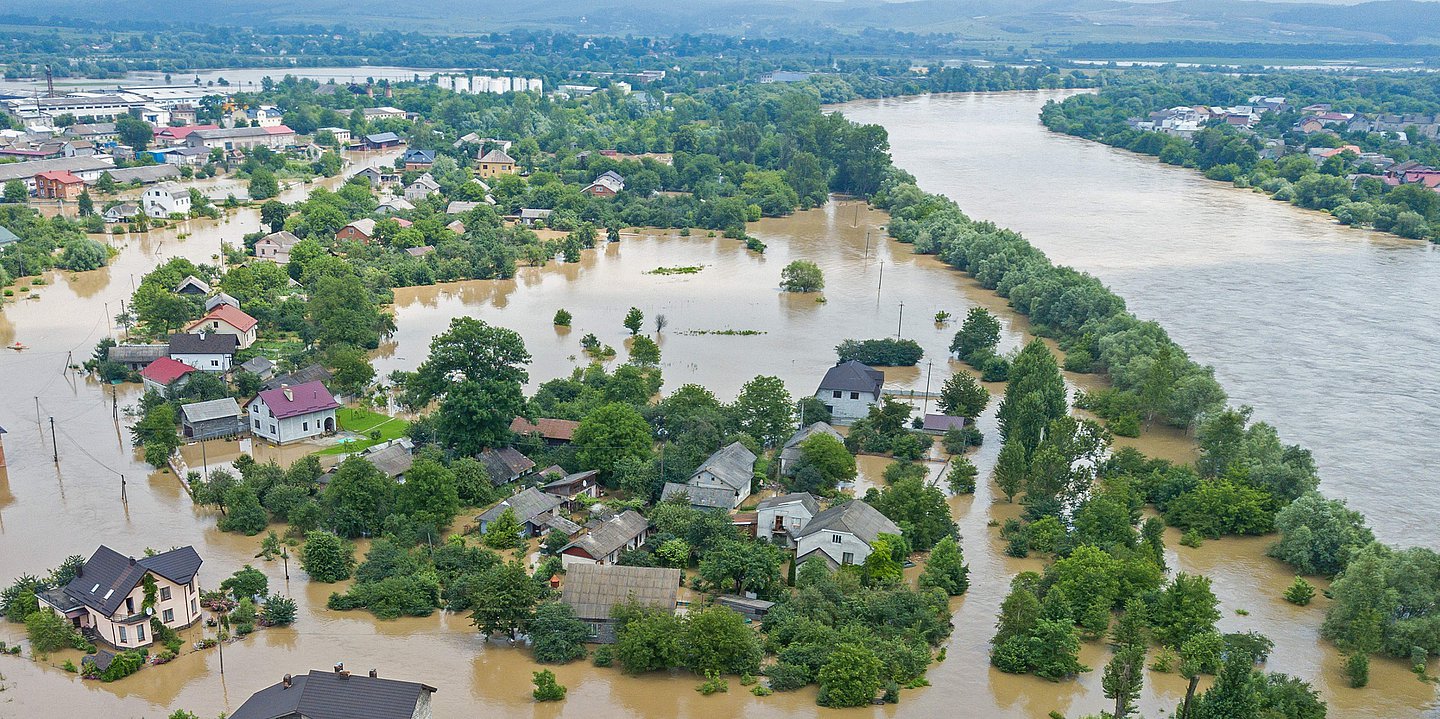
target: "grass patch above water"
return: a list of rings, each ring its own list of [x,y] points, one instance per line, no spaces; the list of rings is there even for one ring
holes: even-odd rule
[[[407,433],[410,425],[408,421],[365,409],[344,407],[337,411],[337,420],[341,429],[365,436],[363,438],[335,445],[314,453],[318,455],[336,455],[357,452],[374,445],[402,437]]]
[[[747,329],[722,329],[718,330],[686,330],[678,334],[694,336],[711,335],[734,336],[750,336],[767,334],[766,331]]]
[[[644,274],[657,275],[671,275],[696,274],[703,270],[703,266],[677,266],[675,267],[660,267],[649,271]]]

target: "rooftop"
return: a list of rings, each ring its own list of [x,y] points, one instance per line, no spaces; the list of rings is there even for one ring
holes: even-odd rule
[[[520,522],[528,522],[562,504],[564,500],[559,497],[545,493],[533,487],[528,487],[520,492],[498,503],[477,517],[478,521],[489,522],[495,520],[507,509],[511,509]]]
[[[522,435],[535,433],[546,439],[562,441],[570,441],[579,423],[571,420],[540,418],[533,422],[521,417],[515,417],[510,426],[510,432]]]
[[[172,335],[169,341],[169,351],[170,355],[181,354],[218,354],[233,355],[238,349],[238,338],[234,335],[215,333],[180,334]]]
[[[607,520],[587,534],[577,539],[562,549],[579,548],[591,557],[597,559],[603,558],[620,549],[646,531],[649,526],[649,520],[633,510],[626,511]]]
[[[820,390],[858,391],[871,393],[877,396],[881,394],[884,381],[884,373],[869,367],[855,360],[851,360],[836,365],[829,369],[819,385]]]
[[[898,535],[902,533],[900,528],[877,510],[861,500],[854,500],[838,505],[819,513],[797,534],[797,538],[808,536],[822,531],[849,532],[867,543],[872,543],[883,533]]]
[[[682,575],[680,569],[607,565],[577,564],[567,569],[561,590],[561,601],[571,606],[577,616],[582,619],[610,619],[613,606],[631,601],[671,612],[675,609],[678,586]]]
[[[186,422],[195,423],[218,419],[239,417],[240,413],[240,407],[234,398],[227,397],[222,399],[186,404],[181,407],[182,416]]]
[[[238,308],[231,305],[222,303],[214,307],[204,316],[190,325],[191,330],[213,320],[223,321],[242,332],[247,332],[256,326],[257,320]]]
[[[294,386],[284,386],[273,389],[262,390],[257,398],[263,401],[276,418],[283,419],[338,408],[339,404],[321,381],[314,381]]]
[[[410,719],[417,715],[417,706],[427,694],[434,693],[436,688],[420,683],[351,674],[347,672],[311,670],[308,674],[290,678],[289,687],[284,680],[255,693],[230,715],[230,719],[400,719]]]
[[[196,370],[190,366],[166,356],[162,356],[154,360],[140,372],[141,376],[163,386],[167,386],[181,377]]]

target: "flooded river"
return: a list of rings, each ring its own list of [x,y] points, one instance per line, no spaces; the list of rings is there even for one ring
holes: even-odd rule
[[[82,681],[50,664],[0,656],[0,716],[95,714],[111,717],[157,717],[183,707],[206,717],[234,708],[252,692],[291,674],[336,663],[439,686],[433,702],[437,718],[492,714],[545,717],[810,717],[833,713],[814,706],[814,689],[756,699],[733,681],[730,693],[702,697],[691,675],[630,677],[578,663],[554,669],[569,692],[566,702],[536,706],[530,698],[530,672],[537,668],[524,650],[481,640],[462,615],[380,622],[363,613],[336,613],[323,607],[334,586],[311,584],[298,567],[254,559],[260,539],[220,533],[211,512],[194,509],[173,475],[150,472],[128,446],[128,432],[111,418],[112,401],[99,386],[62,370],[70,351],[79,362],[107,330],[106,318],[130,292],[130,277],[175,254],[203,261],[259,224],[248,210],[222,224],[192,223],[188,240],[175,241],[174,230],[127,242],[111,268],[81,275],[53,274],[37,300],[8,305],[0,313],[0,345],[21,340],[35,349],[0,355],[0,416],[10,467],[0,471],[0,580],[47,569],[71,554],[88,554],[100,541],[127,553],[193,543],[206,560],[200,581],[210,588],[247,561],[266,571],[272,588],[297,598],[300,618],[292,628],[265,630],[225,648],[223,677],[218,651],[191,653],[111,685]],[[660,340],[667,392],[686,382],[704,383],[728,400],[755,374],[777,374],[795,394],[811,392],[842,339],[902,335],[920,342],[933,365],[886,372],[889,388],[936,388],[959,367],[944,358],[952,328],[931,321],[939,309],[960,317],[973,303],[993,307],[1004,321],[1003,350],[1024,342],[1025,322],[1004,312],[1004,302],[934,260],[877,238],[885,217],[854,202],[836,202],[821,209],[751,226],[770,249],[760,256],[727,239],[642,232],[585,254],[581,263],[522,269],[514,280],[469,282],[396,291],[397,333],[376,356],[377,371],[413,368],[422,360],[430,338],[456,316],[471,315],[520,331],[533,355],[532,384],[565,374],[580,361],[579,337],[592,332],[624,356],[622,318],[631,305],[669,320]],[[1019,511],[983,482],[976,495],[951,500],[972,572],[971,591],[953,602],[955,629],[944,661],[928,672],[932,687],[903,693],[902,704],[838,712],[847,716],[1013,718],[1092,713],[1107,705],[1099,684],[1107,649],[1086,644],[1082,659],[1096,670],[1062,684],[1002,674],[988,668],[988,641],[1010,577],[1043,562],[1007,558],[992,526]],[[1181,548],[1172,534],[1171,567],[1210,574],[1225,609],[1224,630],[1261,630],[1277,642],[1270,666],[1302,676],[1322,690],[1336,717],[1411,717],[1432,706],[1435,693],[1397,662],[1375,661],[1370,690],[1341,689],[1340,657],[1317,637],[1325,600],[1297,609],[1278,598],[1290,576],[1263,554],[1267,539],[1211,542],[1199,549]],[[778,292],[780,268],[801,257],[816,262],[827,275],[826,301]],[[1147,717],[1173,707],[1184,690],[1178,675],[1151,676],[1140,702]],[[1185,460],[1192,450],[1179,434],[1157,434],[1133,441],[1149,453]],[[993,404],[979,422],[989,439],[975,461],[987,475],[998,450]],[[549,319],[562,306],[574,315],[574,328],[558,332]],[[885,463],[869,456],[860,462],[866,482],[875,482]],[[658,267],[697,266],[698,274],[650,275]],[[53,464],[48,421],[57,422],[59,466]],[[17,641],[24,630],[0,623],[0,640]],[[138,396],[134,386],[120,390],[121,408]],[[717,335],[722,330],[752,330],[760,334]],[[213,458],[234,451],[214,444]]]

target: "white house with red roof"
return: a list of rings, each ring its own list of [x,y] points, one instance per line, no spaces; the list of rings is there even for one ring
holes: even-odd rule
[[[218,304],[205,315],[185,328],[187,333],[202,333],[222,335],[232,335],[237,338],[237,349],[246,349],[257,340],[257,320],[241,310],[229,304]]]
[[[160,357],[149,364],[140,373],[145,390],[153,390],[163,394],[173,385],[177,387],[182,386],[190,373],[196,371],[194,367],[169,357]]]
[[[283,385],[275,389],[261,391],[247,406],[251,434],[278,444],[284,444],[335,432],[337,424],[336,411],[341,405],[319,380],[292,386]]]

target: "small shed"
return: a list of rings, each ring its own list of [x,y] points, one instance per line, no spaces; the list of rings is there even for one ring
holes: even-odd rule
[[[261,356],[257,356],[239,365],[240,370],[256,375],[263,381],[272,378],[274,374],[275,363],[266,357]]]
[[[748,598],[740,595],[727,594],[718,596],[715,600],[716,604],[732,609],[750,621],[761,621],[775,604],[775,602],[765,600]]]
[[[963,429],[968,421],[963,417],[932,413],[924,415],[922,431],[930,434],[941,435],[951,429]]]
[[[181,420],[183,436],[189,439],[202,440],[239,435],[246,431],[246,424],[242,419],[239,405],[233,397],[183,405],[181,409]]]
[[[168,344],[120,344],[109,348],[107,357],[110,361],[122,364],[132,371],[138,371],[143,369],[151,363],[163,357],[168,357],[169,349]]]

